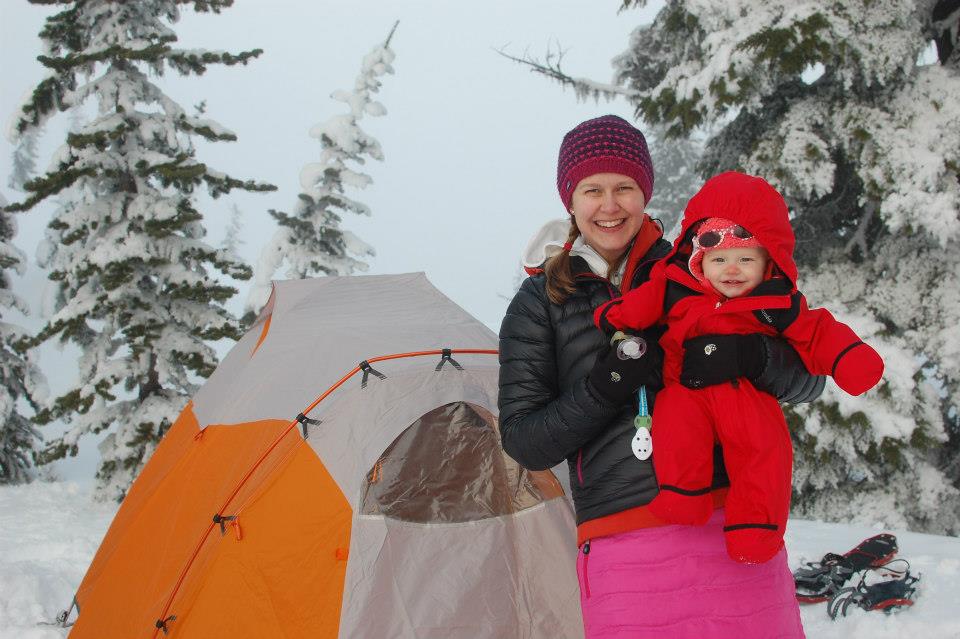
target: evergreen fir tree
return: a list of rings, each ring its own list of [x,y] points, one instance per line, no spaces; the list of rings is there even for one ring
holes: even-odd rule
[[[960,212],[960,56],[956,48],[960,8],[955,0],[845,0],[834,3],[754,0],[687,2],[668,0],[651,24],[635,28],[626,51],[614,60],[616,93],[632,101],[638,117],[681,138],[698,131],[711,131],[699,169],[703,178],[724,170],[742,170],[767,177],[785,196],[794,214],[801,287],[812,306],[826,306],[879,349],[888,366],[882,384],[861,398],[849,398],[830,384],[819,402],[789,410],[795,445],[794,513],[818,518],[886,522],[936,532],[960,532],[960,432],[956,432],[960,389]],[[931,40],[936,43],[937,59],[930,64],[923,55]],[[622,9],[646,5],[644,0],[624,0]]]
[[[34,400],[44,387],[44,381],[38,369],[17,346],[25,336],[23,329],[3,320],[3,314],[11,308],[27,314],[26,304],[11,291],[10,271],[22,275],[26,261],[24,254],[11,243],[16,233],[16,222],[4,208],[8,203],[0,195],[0,484],[19,483],[28,480],[32,474],[32,456],[36,445],[39,441],[39,434],[30,419],[20,413],[18,401],[22,399],[34,406]]]
[[[239,247],[245,243],[240,236],[243,226],[243,213],[235,203],[231,205],[230,219],[227,226],[222,244],[222,248],[235,259],[239,259]]]
[[[305,165],[300,174],[301,191],[292,213],[274,210],[269,211],[280,227],[262,251],[246,306],[248,317],[257,312],[269,298],[272,277],[286,263],[285,278],[296,279],[317,275],[346,275],[369,268],[362,258],[374,256],[374,249],[351,232],[340,227],[344,214],[371,215],[369,207],[346,196],[348,188],[363,189],[371,184],[372,179],[352,166],[364,164],[367,158],[383,161],[383,152],[378,141],[359,127],[360,121],[366,116],[384,116],[387,110],[373,96],[381,89],[381,76],[393,72],[392,63],[395,56],[389,45],[396,28],[396,23],[386,40],[375,47],[364,58],[352,92],[338,90],[331,95],[332,99],[346,104],[349,110],[313,127],[309,135],[320,140],[322,150],[319,162]]]
[[[24,184],[34,175],[36,160],[36,145],[39,132],[33,131],[20,136],[14,149],[12,160],[12,170],[8,180],[8,184],[12,189],[22,190]]]
[[[55,114],[95,98],[98,116],[67,136],[48,173],[26,183],[27,199],[9,208],[22,212],[59,193],[61,204],[49,226],[38,256],[60,289],[56,312],[29,345],[53,339],[77,344],[82,350],[76,384],[38,413],[41,424],[61,418],[71,426],[65,434],[49,443],[38,459],[44,463],[76,452],[80,436],[110,429],[100,446],[102,460],[97,476],[100,496],[119,499],[196,387],[197,380],[212,373],[218,361],[209,341],[239,337],[238,323],[223,306],[237,290],[219,281],[214,271],[239,280],[251,277],[250,269],[226,253],[207,244],[195,192],[204,186],[213,198],[237,188],[253,191],[273,190],[272,185],[234,179],[196,160],[193,136],[212,141],[233,141],[237,137],[212,120],[190,115],[150,80],[169,68],[183,75],[201,75],[211,64],[244,64],[261,53],[259,49],[236,54],[174,48],[177,38],[170,25],[179,21],[181,4],[191,4],[196,11],[218,13],[233,0],[141,0],[134,2],[78,0],[61,2],[65,10],[49,18],[40,34],[47,52],[38,59],[51,71],[22,106],[14,129],[26,136]]]
[[[888,370],[880,387],[860,398],[849,398],[830,384],[819,402],[792,410],[796,453],[795,513],[841,520],[857,513],[871,522],[881,518],[935,532],[956,532],[960,527],[957,477],[947,477],[938,466],[935,448],[948,439],[946,414],[960,403],[960,296],[960,80],[956,59],[950,56],[930,64],[919,61],[927,43],[950,27],[933,19],[934,2],[847,0],[829,5],[815,2],[668,3],[652,25],[635,30],[628,50],[615,61],[621,82],[644,96],[635,102],[639,114],[682,135],[701,125],[726,124],[709,142],[701,169],[705,175],[735,168],[766,176],[783,191],[794,212],[802,288],[813,305],[826,305],[873,343],[884,356]]]
[[[655,175],[654,194],[646,211],[653,217],[660,220],[663,225],[666,237],[672,241],[679,233],[684,210],[688,201],[700,187],[703,182],[695,169],[703,152],[702,143],[692,138],[669,139],[663,127],[652,127],[646,135],[653,163]]]

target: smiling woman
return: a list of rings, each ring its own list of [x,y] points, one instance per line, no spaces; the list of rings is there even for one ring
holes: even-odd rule
[[[570,212],[585,242],[591,246],[610,264],[617,262],[642,226],[646,201],[643,192],[635,180],[625,175],[613,173],[599,173],[582,180],[574,191]]]
[[[558,160],[557,185],[561,198],[571,216],[568,236],[562,252],[551,259],[545,265],[548,295],[553,302],[562,303],[575,288],[570,258],[574,254],[586,260],[595,271],[601,272],[615,284],[619,284],[624,275],[636,261],[627,259],[627,248],[633,243],[632,257],[639,258],[661,237],[662,232],[643,211],[652,194],[654,178],[652,162],[644,136],[640,131],[618,116],[607,115],[582,122],[564,137]]]
[[[500,330],[499,423],[505,451],[527,469],[542,470],[567,461],[578,526],[580,597],[586,638],[683,636],[710,638],[775,636],[796,639],[803,636],[785,553],[761,564],[749,566],[730,559],[724,547],[723,508],[729,484],[722,450],[707,442],[716,473],[695,491],[705,502],[706,526],[669,525],[649,507],[659,490],[651,454],[657,456],[657,430],[651,446],[634,446],[634,440],[650,423],[650,411],[664,403],[661,376],[663,367],[662,326],[646,325],[647,352],[635,359],[622,359],[608,336],[593,327],[594,310],[622,304],[617,298],[648,283],[672,248],[645,209],[653,193],[653,169],[643,134],[621,117],[603,116],[579,124],[564,137],[559,154],[556,185],[568,216],[547,223],[528,245],[525,263],[529,275],[509,305]],[[728,388],[737,377],[749,378],[751,392],[767,395],[767,403],[809,401],[821,390],[786,341],[756,334],[743,336],[745,346],[729,346],[735,366],[717,372],[714,363],[726,357],[727,349],[699,365],[710,372],[712,388]],[[741,355],[756,355],[756,371],[740,372]],[[703,381],[707,374],[684,362],[681,373]],[[730,284],[743,273],[730,273],[724,276]],[[648,307],[659,310],[665,297]],[[697,350],[683,343],[683,352]]]

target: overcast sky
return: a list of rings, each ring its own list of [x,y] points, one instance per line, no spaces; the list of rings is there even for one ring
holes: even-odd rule
[[[568,73],[607,82],[612,78],[611,59],[626,48],[632,28],[652,20],[654,9],[630,10],[617,15],[621,0],[499,0],[480,2],[341,0],[241,0],[218,16],[187,11],[175,27],[182,47],[231,50],[262,48],[265,53],[246,67],[212,67],[204,76],[182,79],[172,73],[154,81],[186,108],[205,99],[208,116],[238,134],[238,142],[201,146],[197,159],[235,176],[272,182],[279,191],[265,194],[241,193],[201,203],[211,243],[219,244],[233,203],[243,212],[242,256],[255,264],[263,242],[276,229],[267,209],[291,210],[300,189],[299,174],[303,164],[319,160],[320,143],[307,135],[309,128],[346,108],[328,97],[335,89],[352,89],[363,56],[387,35],[395,20],[401,21],[392,42],[395,75],[385,77],[379,99],[389,112],[382,118],[367,118],[360,125],[382,143],[386,161],[366,164],[374,184],[349,196],[371,206],[372,218],[347,218],[343,225],[376,248],[370,274],[423,271],[440,290],[496,331],[518,272],[519,254],[529,237],[544,221],[564,214],[555,186],[556,154],[563,134],[581,120],[611,112],[632,120],[632,109],[624,102],[578,103],[573,92],[497,54],[498,49],[541,57],[549,48],[566,50],[563,66]],[[38,35],[50,8],[3,0],[0,10],[0,108],[5,130],[21,99],[43,76]],[[19,216],[20,231],[14,242],[32,259],[51,210],[49,205]],[[55,148],[63,142],[67,118],[60,115],[41,142],[38,168],[46,167]],[[0,191],[11,202],[23,197],[8,187],[12,147],[5,137],[0,142]],[[35,305],[45,279],[32,263],[30,273],[14,287]],[[236,310],[246,297],[247,283],[240,282]]]

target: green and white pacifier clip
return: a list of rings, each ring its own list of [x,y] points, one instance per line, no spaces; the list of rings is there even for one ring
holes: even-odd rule
[[[652,454],[653,444],[651,432],[652,424],[652,418],[649,412],[649,408],[645,386],[641,386],[638,390],[638,413],[634,419],[634,425],[637,431],[631,443],[633,454],[641,461],[649,459]],[[646,342],[642,337],[630,335],[617,331],[612,337],[611,342],[616,348],[617,355],[621,359],[639,359],[645,355],[647,348]]]
[[[631,443],[633,453],[640,461],[647,460],[652,455],[653,447],[653,443],[651,431],[652,423],[652,418],[649,411],[645,386],[641,386],[638,390],[638,413],[634,419],[634,425],[637,431]]]

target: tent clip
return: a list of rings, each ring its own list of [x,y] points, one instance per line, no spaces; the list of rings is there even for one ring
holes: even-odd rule
[[[308,425],[320,425],[323,420],[307,418],[303,413],[299,413],[296,417],[296,421],[302,425],[303,438],[308,440]]]
[[[213,521],[215,524],[219,524],[222,537],[226,532],[225,522],[236,520],[236,516],[222,516],[219,514],[215,514],[213,517]]]
[[[368,361],[365,360],[359,363],[359,368],[363,371],[363,375],[361,383],[361,388],[366,388],[369,375],[372,374],[382,380],[387,378],[386,376],[378,371],[372,368]]]
[[[78,616],[79,614],[79,604],[74,596],[72,600],[70,608],[58,614],[56,620],[62,628],[73,626],[73,622],[68,622],[71,612],[76,608]]]
[[[42,621],[37,623],[38,626],[55,626],[61,628],[68,628],[74,625],[74,622],[67,622],[69,611],[65,610],[61,610],[56,616],[53,622]]]
[[[56,626],[62,628],[68,628],[74,625],[74,622],[69,622],[68,620],[73,609],[76,608],[79,615],[79,606],[74,596],[70,608],[66,610],[61,610],[56,616],[53,622],[42,621],[37,623],[37,625],[50,626]]]
[[[463,367],[455,360],[451,356],[453,351],[449,348],[443,348],[442,351],[442,356],[440,361],[437,365],[435,369],[436,371],[440,371],[443,367],[448,360],[457,371],[463,371]]]
[[[162,620],[157,620],[155,623],[155,627],[163,631],[164,635],[167,635],[169,631],[168,626],[167,628],[168,623],[174,621],[177,617],[174,615],[172,615]]]

